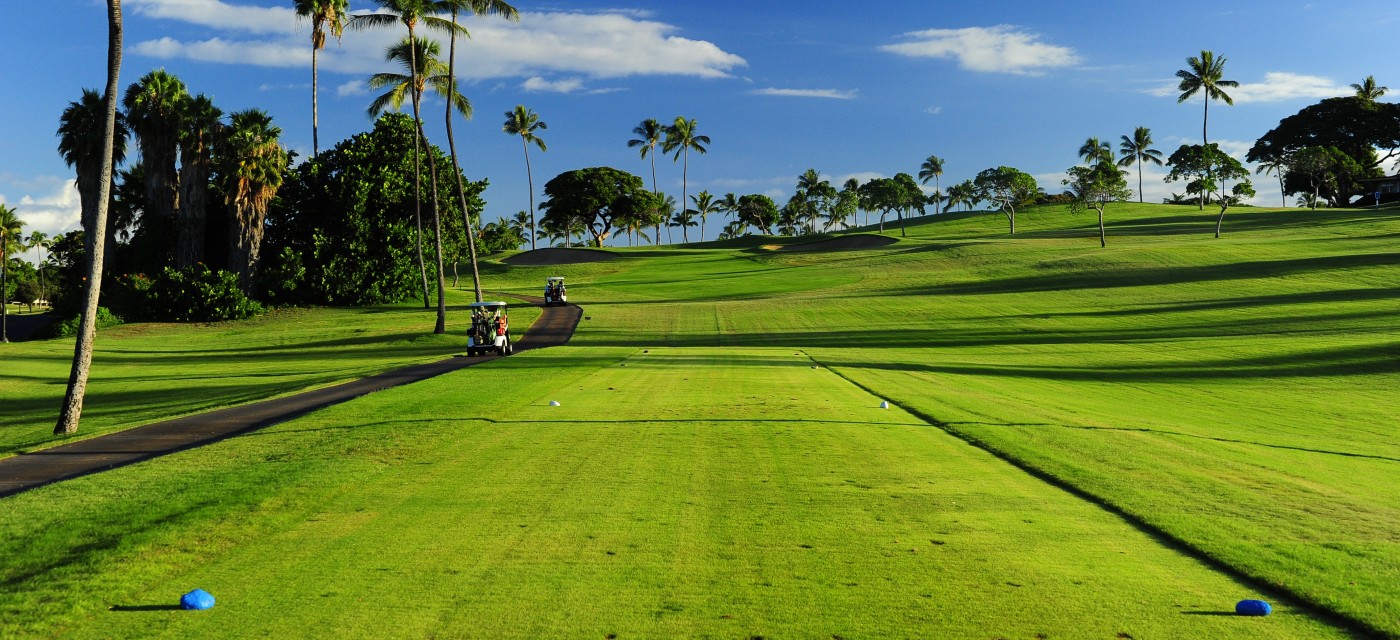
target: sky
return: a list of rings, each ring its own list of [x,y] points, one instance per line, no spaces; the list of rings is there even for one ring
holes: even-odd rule
[[[1238,81],[1233,105],[1211,104],[1208,138],[1241,159],[1254,140],[1300,109],[1329,96],[1346,95],[1369,74],[1400,91],[1400,59],[1392,43],[1400,18],[1395,0],[1159,2],[1036,0],[834,2],[830,0],[791,1],[519,0],[520,22],[477,16],[464,21],[472,40],[459,42],[457,70],[475,117],[454,125],[467,176],[487,179],[487,221],[530,208],[522,140],[501,131],[506,112],[523,103],[547,122],[545,153],[530,147],[537,203],[545,181],[570,169],[608,165],[651,180],[651,165],[626,143],[641,120],[696,119],[698,133],[711,137],[708,153],[689,156],[687,193],[764,193],[784,203],[802,172],[812,167],[834,183],[917,171],[930,154],[944,159],[944,187],[1001,164],[1026,171],[1053,193],[1088,136],[1113,142],[1146,125],[1163,155],[1201,139],[1202,97],[1178,104],[1175,73],[1203,49],[1225,57],[1225,78]],[[286,145],[305,159],[312,147],[310,23],[295,18],[290,0],[125,0],[125,50],[120,81],[124,88],[152,69],[165,68],[227,112],[257,107],[271,113]],[[26,228],[54,235],[79,227],[79,208],[72,172],[56,152],[58,117],[70,101],[105,83],[106,5],[102,0],[3,2],[0,13],[8,44],[0,103],[0,201],[16,209]],[[372,127],[366,78],[391,69],[383,60],[384,49],[405,35],[399,30],[349,31],[320,54],[320,137],[322,149]],[[660,189],[681,199],[682,164],[660,154],[655,165]],[[1156,202],[1185,186],[1164,183],[1165,169],[1153,167],[1145,173],[1145,197]],[[443,102],[429,99],[424,106],[428,137],[444,149]],[[1256,204],[1279,205],[1276,179],[1258,175]],[[352,14],[372,11],[372,1],[350,0]],[[710,219],[705,238],[715,238],[724,221]]]

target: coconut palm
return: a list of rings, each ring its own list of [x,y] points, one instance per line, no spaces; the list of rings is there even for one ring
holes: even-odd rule
[[[244,290],[250,290],[260,262],[260,249],[268,206],[280,187],[288,161],[287,151],[280,143],[281,129],[273,124],[271,117],[265,112],[255,108],[231,114],[227,130],[220,136],[215,161],[226,203],[230,211],[229,237],[229,270],[237,273]]]
[[[145,196],[149,212],[164,220],[174,221],[178,202],[178,177],[176,171],[176,155],[185,102],[190,98],[185,86],[180,79],[161,68],[148,73],[128,88],[123,100],[126,122],[139,142],[142,160],[146,170]]]
[[[1140,126],[1135,129],[1132,139],[1125,135],[1121,136],[1120,149],[1121,156],[1117,164],[1126,167],[1136,163],[1138,167],[1139,179],[1139,191],[1140,203],[1143,203],[1142,172],[1142,162],[1154,163],[1160,167],[1163,163],[1161,151],[1151,148],[1153,143],[1150,128]]]
[[[1181,79],[1178,88],[1182,93],[1178,96],[1178,103],[1182,103],[1199,92],[1204,95],[1203,127],[1203,146],[1208,147],[1207,129],[1209,104],[1211,100],[1221,100],[1228,105],[1233,105],[1233,99],[1222,89],[1236,87],[1240,84],[1236,81],[1222,79],[1226,57],[1216,57],[1212,51],[1202,50],[1199,57],[1192,56],[1187,59],[1188,69],[1176,71],[1176,76]]]
[[[105,234],[99,234],[88,257],[85,293],[78,333],[75,342],[74,356],[64,400],[54,430],[54,434],[69,434],[77,432],[91,364],[101,281],[101,269],[105,248]],[[113,151],[116,146],[117,105],[123,34],[121,0],[108,0],[108,26],[107,82],[104,96],[106,101],[104,124],[97,146],[101,149],[102,157],[98,178],[99,190],[93,228],[106,229],[113,168]]]
[[[39,250],[38,273],[40,290],[39,297],[43,299],[47,300],[47,295],[44,280],[44,265],[45,261],[44,252],[50,246],[51,242],[48,236],[43,231],[33,230],[25,240],[26,247]]]
[[[942,194],[939,178],[943,172],[943,160],[935,155],[930,155],[921,165],[918,177],[920,178],[922,184],[926,185],[928,180],[931,178],[935,180],[935,193]],[[935,214],[941,213],[940,203],[941,201],[935,201]]]
[[[809,202],[801,209],[809,223],[809,233],[816,233],[816,222],[824,213],[829,212],[838,194],[835,188],[826,180],[822,179],[816,169],[810,168],[800,175],[797,184],[797,191]]]
[[[459,160],[455,145],[455,137],[453,131],[453,113],[458,94],[455,75],[456,42],[459,31],[453,28],[449,32],[449,51],[447,73],[445,120],[446,130],[454,175],[468,241],[469,257],[471,263],[475,300],[479,302],[483,301],[475,238]],[[456,26],[459,13],[465,12],[471,15],[496,15],[511,21],[519,21],[518,13],[514,7],[500,0],[452,0],[450,12],[452,23]],[[466,103],[466,111],[457,110],[468,120],[471,116],[470,104]]]
[[[546,143],[537,135],[535,131],[547,129],[547,123],[541,120],[537,114],[523,105],[517,105],[513,110],[505,113],[506,119],[503,125],[503,131],[509,135],[517,135],[521,137],[524,150],[529,190],[531,225],[531,248],[536,249],[535,230],[535,221],[533,197],[534,193],[532,175],[528,153],[530,143],[534,143],[542,152],[547,151]]]
[[[703,242],[705,238],[705,222],[708,216],[718,212],[720,208],[714,198],[707,190],[703,190],[698,195],[691,196],[691,200],[694,205],[694,213],[700,217],[700,241]]]
[[[1258,174],[1268,175],[1271,173],[1276,175],[1279,182],[1281,197],[1281,207],[1287,207],[1286,194],[1284,191],[1284,176],[1288,172],[1291,159],[1285,155],[1277,158],[1263,160],[1258,165],[1255,172]]]
[[[0,342],[9,342],[7,332],[7,317],[9,300],[6,280],[9,255],[24,250],[24,245],[22,231],[23,221],[18,218],[15,210],[0,203],[0,296],[0,330]]]
[[[710,137],[696,134],[697,123],[696,119],[687,119],[682,116],[677,116],[673,124],[666,129],[666,135],[663,144],[663,151],[669,153],[674,152],[673,161],[684,157],[683,168],[683,189],[681,202],[685,202],[687,198],[688,160],[689,151],[693,149],[702,155],[708,151],[705,145],[711,144]]]
[[[1356,92],[1355,97],[1364,102],[1369,104],[1380,98],[1388,91],[1388,87],[1378,86],[1373,76],[1368,75],[1362,83],[1355,83],[1350,85]]]
[[[185,267],[203,261],[209,189],[209,179],[214,141],[220,130],[221,112],[206,95],[200,94],[186,101],[183,111],[183,124],[180,136],[180,196],[178,206],[178,241],[176,255],[176,266]]]
[[[1080,158],[1084,160],[1087,165],[1091,166],[1095,166],[1103,162],[1113,163],[1112,152],[1109,144],[1094,136],[1087,139],[1085,143],[1081,146],[1078,152]]]
[[[632,132],[639,137],[628,141],[628,148],[638,148],[640,155],[643,159],[650,159],[653,182],[653,192],[659,194],[655,166],[655,149],[662,141],[666,129],[657,119],[649,118],[642,121]],[[658,222],[655,230],[659,240],[660,227]]]
[[[58,150],[67,165],[76,171],[76,185],[80,196],[81,222],[85,230],[84,243],[86,252],[91,256],[96,238],[95,222],[101,188],[101,177],[103,157],[102,141],[106,115],[106,101],[96,90],[85,89],[81,98],[69,104],[60,117]],[[123,163],[127,132],[124,120],[118,113],[114,126],[115,138],[111,145],[114,165]],[[115,225],[107,225],[105,241],[114,243]],[[115,252],[107,253],[104,271],[108,270]]]
[[[691,209],[682,209],[674,212],[669,221],[669,225],[675,227],[680,227],[683,233],[683,243],[688,243],[688,228],[693,228],[699,225],[695,220],[695,210]]]
[[[318,52],[325,47],[327,34],[333,35],[339,41],[343,33],[348,9],[348,0],[293,0],[296,15],[301,18],[309,18],[311,22],[312,68],[313,146],[313,157],[319,156],[318,131]]]

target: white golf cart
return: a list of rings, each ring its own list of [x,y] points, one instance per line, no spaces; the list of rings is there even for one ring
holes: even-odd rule
[[[472,303],[468,305],[472,315],[472,323],[468,336],[468,347],[467,352],[469,356],[483,355],[493,351],[498,355],[505,356],[513,353],[513,345],[510,337],[506,302],[500,301]]]
[[[560,305],[567,305],[567,290],[564,283],[565,278],[561,276],[548,277],[544,292],[545,306]]]

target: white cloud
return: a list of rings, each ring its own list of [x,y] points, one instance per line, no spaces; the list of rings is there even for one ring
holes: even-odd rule
[[[821,98],[832,99],[849,100],[857,97],[858,90],[818,89],[784,89],[771,87],[750,92],[757,95],[795,97]]]
[[[521,88],[528,92],[551,92],[568,94],[580,90],[583,86],[583,81],[577,78],[573,78],[554,81],[548,81],[538,76],[532,76],[521,84]]]
[[[45,176],[12,181],[8,175],[0,183],[9,188],[22,188],[27,192],[16,200],[0,193],[0,203],[13,208],[18,218],[24,222],[23,231],[26,236],[34,231],[40,231],[51,237],[79,228],[81,224],[81,205],[74,179]],[[37,260],[37,250],[23,254],[31,261]]]
[[[924,109],[924,113],[931,115],[939,115],[943,112],[943,108],[940,106],[932,106]]]
[[[1029,33],[1009,24],[990,27],[973,27],[958,29],[932,29],[903,34],[908,41],[879,47],[884,51],[910,57],[956,58],[964,69],[981,72],[995,72],[1028,75],[1038,75],[1046,69],[1072,66],[1080,62],[1080,57],[1073,49],[1041,42],[1037,34]]]
[[[748,65],[743,58],[724,51],[711,42],[681,37],[677,26],[646,19],[646,12],[614,11],[598,13],[562,12],[523,12],[518,24],[491,17],[472,17],[462,20],[472,39],[459,44],[458,72],[465,79],[527,78],[557,73],[596,78],[618,78],[639,75],[675,75],[708,78],[729,78],[731,70]],[[140,55],[163,59],[182,58],[210,62],[275,67],[307,67],[311,63],[307,27],[295,28],[291,9],[272,9],[232,4],[216,0],[135,0],[141,14],[214,28],[220,35],[202,40],[180,40],[169,36],[135,43],[131,50]],[[347,32],[339,44],[333,42],[319,55],[322,70],[364,75],[383,70],[383,51],[404,36],[397,28]],[[227,24],[209,16],[227,16]]]
[[[1354,92],[1351,88],[1324,77],[1284,72],[1267,72],[1262,82],[1252,83],[1242,83],[1237,87],[1223,89],[1235,103],[1266,102],[1275,102],[1299,99],[1316,99],[1350,95]],[[1177,81],[1144,90],[1148,94],[1160,97],[1175,97],[1180,95]],[[1203,99],[1199,93],[1188,100],[1199,101]]]
[[[368,95],[370,92],[366,82],[362,80],[352,80],[336,86],[336,93],[338,97],[361,96]]]

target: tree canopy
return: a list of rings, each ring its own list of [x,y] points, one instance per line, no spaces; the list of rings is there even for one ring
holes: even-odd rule
[[[973,180],[973,185],[976,193],[974,198],[992,203],[1004,212],[1008,219],[1010,227],[1010,233],[1014,234],[1015,226],[1015,210],[1018,205],[1031,200],[1038,195],[1039,189],[1034,177],[1019,170],[1008,166],[1002,166],[983,170]]]
[[[594,167],[565,172],[550,180],[544,187],[545,201],[539,205],[544,214],[544,225],[565,228],[571,227],[570,221],[581,221],[587,228],[594,246],[600,246],[612,233],[620,218],[634,217],[640,211],[654,207],[654,194],[646,189],[641,177],[610,167]]]

